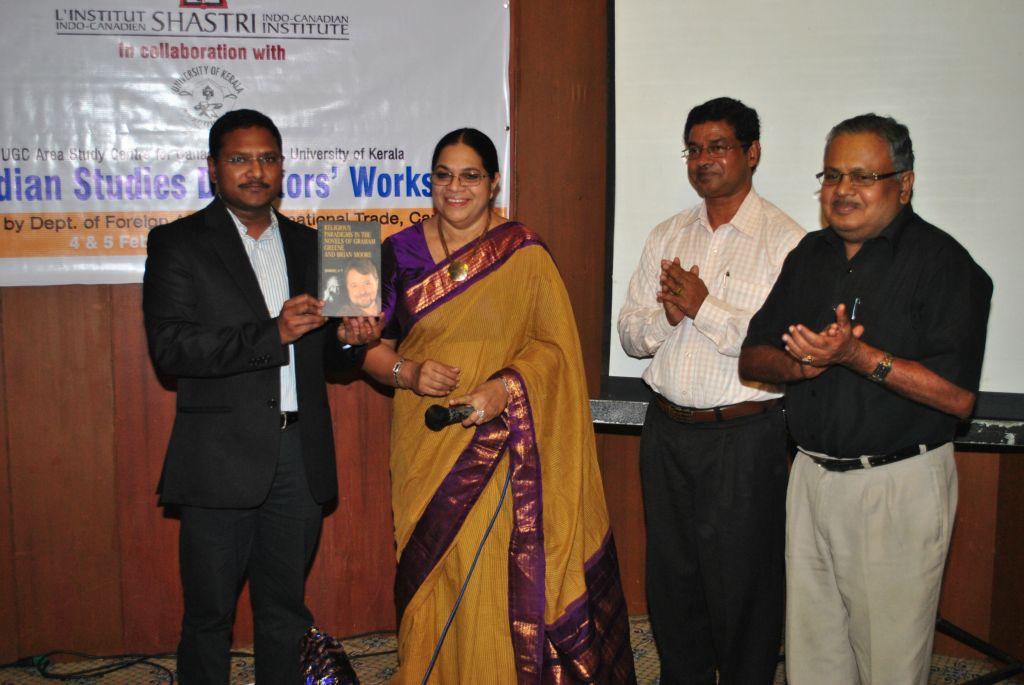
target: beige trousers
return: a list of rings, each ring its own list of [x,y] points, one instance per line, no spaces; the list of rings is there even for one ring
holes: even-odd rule
[[[881,467],[833,473],[817,465],[802,451],[797,454],[788,485],[786,551],[787,598],[785,652],[789,685],[910,685],[927,683],[941,581],[957,504],[957,478],[952,442],[924,454]]]

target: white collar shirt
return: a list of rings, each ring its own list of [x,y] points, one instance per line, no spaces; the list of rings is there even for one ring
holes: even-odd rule
[[[785,257],[806,233],[794,220],[751,190],[731,220],[712,230],[704,202],[662,222],[652,230],[644,246],[639,265],[632,276],[617,323],[620,342],[628,355],[639,358],[654,357],[642,376],[650,388],[677,405],[700,409],[725,406],[746,401],[761,401],[781,396],[781,387],[740,380],[738,372],[738,358],[751,316],[760,308],[779,274]],[[685,318],[673,327],[656,297],[660,289],[661,261],[678,257],[684,270],[696,265],[709,293],[694,319]]]
[[[239,218],[228,210],[242,241],[243,245],[256,276],[268,310],[272,317],[278,317],[284,304],[289,298],[289,290],[287,266],[277,215],[270,209],[271,225],[256,239],[252,238]],[[288,363],[280,368],[280,411],[298,411],[297,392],[294,363],[294,345],[288,345]]]

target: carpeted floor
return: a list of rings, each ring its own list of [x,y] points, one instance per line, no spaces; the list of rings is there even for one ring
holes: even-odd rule
[[[50,671],[61,676],[62,681],[76,685],[155,685],[171,683],[176,661],[171,658],[153,659],[107,675],[68,679],[68,675],[112,663],[111,661],[74,661],[51,666]],[[345,647],[359,676],[362,685],[381,685],[387,683],[395,671],[396,661],[396,641],[393,633],[374,633],[344,640]],[[631,617],[631,640],[636,662],[639,685],[659,685],[659,671],[658,660],[647,617]],[[953,685],[981,675],[995,669],[986,662],[935,655],[932,661],[932,671],[929,685]],[[44,677],[33,667],[19,668],[0,668],[0,685],[39,685],[53,681]],[[231,685],[247,685],[254,680],[251,652],[244,650],[233,659]],[[785,683],[781,662],[774,683],[781,685]],[[1021,680],[1005,681],[1020,684]]]

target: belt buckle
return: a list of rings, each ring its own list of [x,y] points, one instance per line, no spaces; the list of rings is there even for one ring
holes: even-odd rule
[[[687,422],[692,422],[694,419],[695,412],[692,408],[688,407],[682,407],[677,405],[676,409],[681,419]]]

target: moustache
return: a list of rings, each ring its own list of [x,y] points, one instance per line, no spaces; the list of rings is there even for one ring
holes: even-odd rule
[[[860,206],[858,203],[844,199],[836,199],[831,202],[831,206],[836,209],[849,208],[856,208]]]

